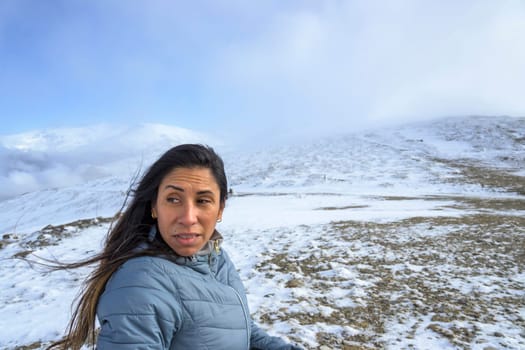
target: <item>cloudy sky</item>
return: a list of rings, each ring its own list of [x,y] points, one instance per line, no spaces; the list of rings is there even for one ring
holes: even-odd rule
[[[364,125],[455,115],[525,115],[523,88],[525,77],[525,6],[524,0],[473,0],[457,1],[385,0],[381,1],[357,0],[340,1],[306,0],[289,1],[199,0],[194,1],[154,0],[53,0],[2,0],[0,4],[0,135],[44,128],[90,125],[102,122],[130,123],[160,122],[205,132],[224,134],[276,135],[290,133],[321,133],[354,129]]]

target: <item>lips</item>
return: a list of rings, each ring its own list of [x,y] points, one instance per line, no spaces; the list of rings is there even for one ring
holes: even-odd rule
[[[173,235],[175,239],[180,245],[189,246],[190,246],[196,243],[197,239],[201,236],[200,234],[188,233],[181,233]]]

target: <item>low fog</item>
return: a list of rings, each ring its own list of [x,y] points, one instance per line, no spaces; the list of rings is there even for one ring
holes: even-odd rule
[[[126,126],[106,124],[80,128],[62,128],[16,134],[8,136],[0,136],[0,172],[0,200],[36,190],[72,186],[85,182],[110,176],[118,176],[131,180],[137,173],[141,173],[159,156],[170,147],[179,143],[193,142],[221,144],[216,140],[203,134],[180,128],[157,124],[141,124]]]

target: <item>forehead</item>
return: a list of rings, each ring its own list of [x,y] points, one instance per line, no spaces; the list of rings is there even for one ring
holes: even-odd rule
[[[219,188],[217,182],[209,168],[198,167],[194,168],[175,168],[170,171],[163,179],[160,186],[161,191],[167,185],[189,186],[202,188],[206,188],[211,190],[214,189],[218,190]]]

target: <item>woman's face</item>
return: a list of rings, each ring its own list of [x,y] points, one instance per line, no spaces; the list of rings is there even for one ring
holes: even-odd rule
[[[180,256],[190,256],[196,254],[208,241],[214,232],[217,221],[222,218],[224,203],[220,203],[220,189],[209,168],[176,168],[165,176],[158,189],[157,201],[152,205],[152,214],[157,216],[159,233],[166,243]]]

